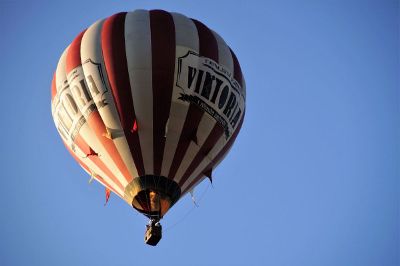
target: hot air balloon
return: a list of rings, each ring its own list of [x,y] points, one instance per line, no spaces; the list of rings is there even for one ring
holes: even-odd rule
[[[113,192],[139,212],[150,218],[145,237],[146,244],[156,245],[161,238],[161,227],[159,221],[176,202],[205,178],[212,178],[212,171],[223,159],[232,146],[242,125],[245,112],[245,84],[239,63],[234,53],[219,35],[200,22],[180,14],[157,10],[137,10],[133,12],[119,13],[96,22],[77,36],[61,55],[53,79],[51,89],[51,104],[54,123],[66,148],[85,171],[104,186],[108,192]]]

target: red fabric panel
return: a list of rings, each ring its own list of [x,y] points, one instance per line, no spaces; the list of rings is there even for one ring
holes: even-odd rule
[[[153,128],[154,162],[154,175],[160,175],[163,158],[165,143],[165,126],[169,116],[174,79],[175,59],[176,46],[175,35],[175,27],[172,15],[167,12],[159,10],[152,10],[150,13],[150,22],[152,50],[152,74],[153,96]]]
[[[125,40],[125,36],[124,34],[126,13],[119,13],[110,17],[104,22],[102,30],[101,41],[105,65],[113,96],[125,134],[133,159],[139,175],[140,176],[145,174],[143,161],[140,142],[137,132],[131,131],[132,127],[136,120],[135,110],[134,108],[132,96],[126,57]]]

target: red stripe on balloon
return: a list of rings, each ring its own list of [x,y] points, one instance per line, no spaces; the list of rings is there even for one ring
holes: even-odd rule
[[[208,154],[217,142],[219,138],[223,135],[224,131],[222,127],[217,123],[216,123],[207,138],[204,143],[201,147],[189,166],[178,183],[181,188],[183,185],[193,172],[199,165]]]
[[[179,167],[189,146],[190,142],[197,133],[197,129],[204,113],[204,111],[197,106],[191,103],[185,119],[184,126],[181,133],[180,137],[170,170],[169,177],[173,180]],[[219,59],[218,50],[218,43],[214,35],[210,29],[200,22],[196,20],[192,19],[196,27],[198,33],[199,43],[199,52],[200,56],[205,57],[212,59],[218,63]]]
[[[203,178],[205,172],[209,171],[207,170],[212,170],[216,163],[218,163],[229,150],[232,146],[235,141],[243,123],[245,113],[243,113],[243,115],[239,123],[237,128],[228,141],[218,154],[216,156],[203,170],[187,187],[182,193],[182,195],[183,195],[190,190],[193,186],[199,182],[201,178]],[[179,185],[182,187],[184,183],[183,183]]]
[[[240,85],[242,89],[242,91],[244,90],[243,77],[240,65],[238,60],[234,52],[230,49],[231,54],[233,59],[234,67],[234,78]]]
[[[51,86],[51,100],[52,102],[57,93],[56,84],[56,75],[54,72]]]
[[[101,41],[105,65],[112,92],[122,126],[139,176],[141,176],[145,174],[141,148],[139,137],[136,131],[131,131],[132,127],[136,120],[136,118],[131,89],[136,89],[131,87],[128,70],[125,45],[125,33],[124,35],[126,13],[119,13],[110,17],[104,22],[101,35]]]
[[[123,191],[124,191],[124,187],[123,186],[118,179],[109,169],[99,158],[98,156],[89,156],[88,158],[104,173],[112,180],[113,180],[116,185]],[[74,143],[78,148],[84,152],[84,153],[89,154],[90,150],[89,146],[83,139],[80,135],[77,135],[74,141]],[[73,157],[80,163],[81,159],[75,156]],[[91,171],[90,169],[89,172]]]
[[[178,143],[172,162],[168,177],[173,180],[179,167],[190,144],[190,142],[194,140],[193,138],[197,133],[197,128],[204,113],[200,108],[193,104],[190,104],[186,117],[182,130]]]
[[[81,65],[80,49],[81,45],[82,38],[86,30],[84,30],[74,39],[69,48],[67,53],[66,60],[66,67],[65,71],[68,75],[72,70]]]
[[[65,146],[72,156],[79,164],[82,168],[83,167],[86,171],[91,172],[93,171],[78,157],[76,155],[64,141],[63,142]],[[123,196],[118,193],[113,186],[108,183],[108,182],[104,180],[105,179],[98,174],[96,172],[95,175],[101,178],[101,182],[103,182],[105,186],[109,188],[111,190],[116,194],[123,198]],[[122,185],[118,186],[124,191],[123,190]]]
[[[197,29],[199,38],[199,50],[200,56],[206,57],[211,59],[217,62],[219,61],[218,48],[218,43],[214,35],[210,29],[202,23],[201,22],[194,19],[192,19]]]
[[[160,176],[165,144],[165,127],[169,116],[170,110],[174,78],[176,44],[175,35],[175,27],[172,15],[167,12],[159,10],[152,10],[150,13],[150,21],[152,52],[152,75],[153,97],[153,128],[154,162],[154,174]]]
[[[106,151],[110,156],[112,160],[116,165],[121,172],[127,182],[131,182],[134,177],[131,176],[128,169],[125,164],[123,160],[112,139],[105,137],[107,130],[100,116],[98,110],[92,112],[89,116],[87,120],[89,126],[93,131],[99,140]]]
[[[103,136],[108,133],[106,127],[96,107],[89,115],[86,119],[89,126],[95,134],[97,138],[110,156],[112,160],[116,165],[123,175],[127,182],[129,182],[134,178],[130,176],[129,171],[122,159],[113,141]],[[83,35],[82,33],[75,38],[70,47],[67,54],[66,69],[68,70],[67,75],[76,68],[81,66],[80,46]]]
[[[75,145],[77,145],[82,152],[86,154],[88,154],[90,153],[90,149],[91,149],[89,145],[85,142],[83,138],[82,138],[79,134],[75,136],[74,140],[73,140]]]

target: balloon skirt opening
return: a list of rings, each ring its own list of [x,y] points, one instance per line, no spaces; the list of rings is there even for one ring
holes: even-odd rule
[[[127,187],[127,191],[124,193],[131,195],[132,199],[131,204],[135,209],[151,219],[160,220],[173,205],[177,202],[181,195],[181,190],[178,184],[172,180],[162,176],[146,175],[134,179]]]

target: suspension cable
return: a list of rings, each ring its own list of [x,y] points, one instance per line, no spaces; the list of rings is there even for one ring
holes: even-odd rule
[[[193,206],[193,207],[189,209],[183,217],[182,217],[177,221],[171,225],[164,229],[164,232],[174,228],[177,225],[185,220],[198,206],[194,205]],[[200,203],[200,202],[207,192],[209,190],[211,182],[210,184],[209,182],[207,186],[204,190],[200,196],[198,200],[198,203]]]

